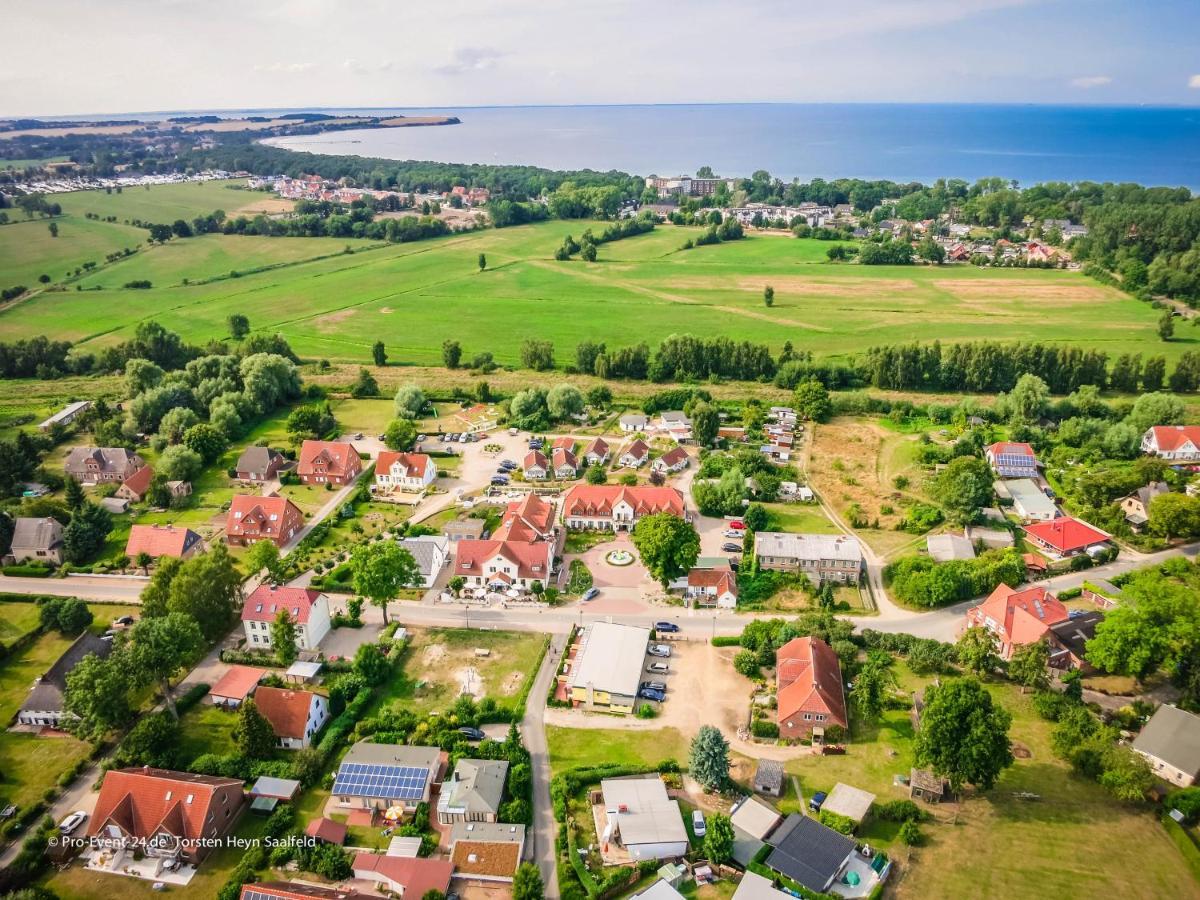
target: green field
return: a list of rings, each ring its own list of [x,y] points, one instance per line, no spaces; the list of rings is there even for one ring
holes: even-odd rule
[[[577,767],[605,763],[626,766],[645,766],[651,769],[664,760],[673,759],[685,766],[688,754],[688,743],[678,729],[669,727],[652,730],[574,728],[559,726],[547,726],[546,731],[551,767],[555,773]]]
[[[0,312],[0,329],[11,339],[44,333],[98,345],[125,339],[139,320],[152,317],[196,343],[224,336],[229,313],[246,313],[256,329],[280,332],[305,357],[367,362],[374,340],[383,339],[393,363],[438,364],[442,340],[457,338],[468,355],[490,350],[500,362],[515,363],[522,339],[532,335],[555,342],[561,366],[585,337],[621,346],[683,332],[765,342],[777,350],[785,341],[819,356],[847,356],[877,343],[917,340],[1044,340],[1106,350],[1178,355],[1198,342],[1189,328],[1168,344],[1157,339],[1155,309],[1071,271],[985,270],[968,267],[865,267],[826,263],[827,242],[759,234],[730,244],[678,250],[695,230],[663,225],[653,233],[601,246],[599,263],[556,262],[552,255],[566,233],[580,234],[590,223],[553,221],[530,226],[465,234],[342,255],[346,240],[217,236],[184,240],[138,254],[85,278],[84,287],[103,286],[105,290],[50,292]],[[198,213],[242,198],[225,186],[205,183],[112,194],[63,195],[69,211],[165,219]],[[42,223],[9,227],[39,233],[38,254],[4,243],[0,228],[0,272],[65,271],[78,255],[53,266],[51,256],[82,220],[72,216],[62,221],[63,237],[52,243]],[[154,282],[151,290],[125,290],[117,286],[142,277]],[[283,263],[283,267],[228,279],[230,269],[248,270]],[[764,307],[761,288],[769,282],[775,289],[774,307]],[[480,252],[487,255],[487,271],[476,270]],[[207,284],[181,284],[219,277]]]
[[[168,224],[178,218],[191,219],[220,209],[230,214],[265,195],[244,190],[244,179],[226,180],[124,188],[121,192],[84,191],[54,195],[53,200],[60,203],[67,215],[82,217],[89,212],[105,217],[116,216],[119,221],[131,219]]]

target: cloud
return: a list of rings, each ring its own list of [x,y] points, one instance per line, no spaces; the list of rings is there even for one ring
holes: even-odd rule
[[[1200,74],[1196,74],[1191,76],[1188,82],[1188,87],[1194,89],[1200,89]]]
[[[392,66],[392,61],[367,62],[363,62],[354,58],[347,58],[343,63],[343,67],[350,72],[357,74],[376,74],[389,70]]]
[[[1073,88],[1088,89],[1105,86],[1111,84],[1113,79],[1109,76],[1105,75],[1095,75],[1091,76],[1082,76],[1071,79],[1070,84]]]
[[[289,63],[278,62],[267,64],[257,64],[253,67],[255,72],[270,74],[297,74],[309,71],[315,68],[315,64],[310,62],[297,62]]]
[[[482,71],[493,68],[498,60],[503,56],[502,52],[491,48],[481,47],[463,47],[455,50],[451,62],[436,67],[434,71],[444,75],[459,75],[471,72]]]

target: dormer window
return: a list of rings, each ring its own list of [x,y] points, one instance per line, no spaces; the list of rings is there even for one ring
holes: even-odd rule
[[[194,798],[194,794],[188,794],[185,799],[185,803],[189,805],[193,803]]]

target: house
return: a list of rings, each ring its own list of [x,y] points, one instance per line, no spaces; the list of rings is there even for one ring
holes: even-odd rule
[[[123,515],[129,511],[130,505],[128,500],[112,497],[109,497],[100,499],[99,506],[114,515]]]
[[[490,882],[511,882],[522,858],[525,842],[525,826],[518,824],[458,822],[450,830],[450,857],[456,875],[461,878]]]
[[[753,782],[753,789],[757,792],[777,797],[782,796],[784,784],[784,771],[781,763],[774,760],[761,759],[757,764]]]
[[[350,442],[344,442],[305,440],[301,447],[297,468],[297,474],[303,484],[325,484],[344,485],[352,483],[362,471],[361,457]]]
[[[718,428],[717,437],[730,443],[736,443],[745,442],[747,437],[745,427],[735,426],[725,426],[723,425]]]
[[[369,900],[370,895],[366,895],[353,890],[328,888],[300,882],[281,882],[270,881],[243,884],[238,900]]]
[[[1003,482],[1008,494],[1012,501],[1014,511],[1024,522],[1040,522],[1051,521],[1059,515],[1059,511],[1054,501],[1031,479],[1017,479]]]
[[[927,537],[927,552],[932,559],[937,562],[975,559],[974,544],[964,536],[953,534],[940,534]]]
[[[275,480],[278,476],[279,471],[287,466],[288,460],[279,452],[268,447],[254,446],[245,449],[239,457],[235,465],[236,475],[237,480],[248,481],[267,482]]]
[[[65,462],[65,473],[81,484],[95,484],[111,482],[123,482],[145,464],[138,455],[123,448],[76,447],[71,450]]]
[[[1149,511],[1152,500],[1156,497],[1170,492],[1170,486],[1164,482],[1158,481],[1141,487],[1122,499],[1120,504],[1126,520],[1135,531],[1140,531],[1149,522]]]
[[[577,442],[575,438],[567,436],[561,436],[554,439],[551,444],[551,450],[562,449],[573,451]]]
[[[179,499],[191,495],[193,491],[193,487],[190,481],[176,480],[166,481],[165,486],[169,494],[172,499]]]
[[[366,809],[385,810],[393,806],[401,806],[408,811],[414,811],[419,803],[429,803],[433,784],[439,779],[443,764],[440,748],[434,747],[378,744],[361,741],[352,746],[343,758],[336,773],[331,792],[341,806]]]
[[[508,503],[500,524],[493,536],[495,540],[531,542],[556,541],[555,516],[555,505],[552,501],[546,500],[531,492],[521,500]]]
[[[57,566],[63,562],[63,526],[56,519],[49,517],[17,517],[14,522],[13,532],[9,551],[5,557],[5,562],[18,564],[30,560],[46,562]]]
[[[244,600],[241,616],[249,648],[272,648],[271,626],[281,611],[286,611],[295,626],[297,650],[314,652],[332,627],[327,596],[311,588],[288,587],[262,584]]]
[[[432,458],[426,454],[383,451],[378,456],[375,469],[375,483],[378,490],[386,493],[398,490],[406,492],[422,492],[432,484],[437,474],[437,469]]]
[[[1092,668],[1086,660],[1086,643],[1095,637],[1096,627],[1104,619],[1104,612],[1097,610],[1089,610],[1073,616],[1066,621],[1051,626],[1048,641],[1050,650],[1049,665],[1055,669],[1088,671]]]
[[[1014,536],[1010,531],[996,528],[987,528],[976,526],[966,526],[965,535],[973,544],[977,542],[983,545],[984,549],[1001,549],[1014,546],[1015,542]]]
[[[319,842],[333,844],[339,846],[344,845],[348,831],[346,823],[322,817],[311,820],[305,830],[305,834]]]
[[[639,438],[622,448],[618,456],[619,465],[629,468],[639,468],[649,460],[650,449],[646,442]]]
[[[64,719],[73,717],[65,708],[64,700],[67,676],[90,653],[104,659],[111,652],[112,642],[85,630],[36,682],[17,712],[16,720],[19,725],[59,728]]]
[[[155,474],[153,468],[149,466],[143,466],[128,477],[114,493],[116,497],[135,503],[143,500],[149,490]]]
[[[777,889],[772,879],[763,876],[748,870],[743,875],[733,894],[732,900],[789,900],[792,895]],[[738,846],[735,841],[735,851]]]
[[[569,479],[577,477],[579,468],[578,461],[572,450],[559,447],[552,449],[552,460],[553,470],[556,478]]]
[[[736,609],[738,593],[736,576],[728,565],[711,568],[696,566],[688,571],[685,596],[699,606],[717,607],[723,609]]]
[[[287,498],[279,496],[234,495],[227,517],[226,538],[229,544],[237,546],[250,545],[259,540],[270,540],[282,549],[304,526],[304,516],[298,507]]]
[[[502,591],[512,588],[529,591],[534,581],[546,585],[550,580],[554,554],[554,544],[546,542],[531,543],[522,541],[492,539],[488,540],[463,540],[458,543],[453,574],[464,578],[468,586]]]
[[[837,782],[822,805],[822,811],[826,811],[849,819],[857,825],[861,825],[875,800],[877,795],[841,782]]]
[[[549,469],[549,464],[545,455],[538,450],[530,450],[524,458],[522,468],[525,478],[531,480],[541,480],[547,477]]]
[[[686,519],[683,494],[674,487],[641,485],[637,486],[611,485],[576,485],[566,493],[563,503],[563,520],[570,529],[594,529],[614,531],[629,530],[645,515],[666,512]]]
[[[1159,707],[1132,743],[1132,749],[1146,758],[1155,774],[1169,783],[1182,787],[1191,787],[1200,779],[1200,716],[1165,704]]]
[[[776,712],[780,736],[789,739],[811,739],[816,743],[822,741],[827,728],[835,725],[844,730],[848,724],[845,698],[839,661],[829,644],[818,638],[806,636],[792,639],[776,651]]]
[[[664,474],[679,472],[689,465],[689,457],[686,451],[681,447],[676,447],[654,460],[651,466],[652,471]]]
[[[774,848],[765,861],[767,867],[813,891],[827,892],[855,854],[856,846],[854,839],[822,824],[814,818],[793,812],[777,830],[769,842]]]
[[[799,534],[776,532],[759,532],[755,534],[754,551],[760,568],[804,574],[815,584],[830,582],[858,584],[863,571],[863,556],[861,546],[855,538],[845,535]]]
[[[604,846],[614,841],[625,849],[633,860],[679,858],[687,853],[689,845],[678,800],[670,799],[664,783],[658,774],[602,779],[600,789],[604,811],[600,842]]]
[[[586,465],[606,465],[611,455],[610,445],[603,438],[597,437],[585,448],[583,457]]]
[[[1000,478],[1036,478],[1038,474],[1038,464],[1033,448],[1028,443],[1016,442],[997,442],[986,448],[985,459]]]
[[[239,707],[244,700],[255,692],[263,676],[267,674],[267,669],[235,664],[230,666],[223,676],[210,688],[208,695],[214,705],[235,708]]]
[[[649,418],[641,414],[626,414],[619,417],[619,426],[622,432],[627,433],[637,433],[646,431],[649,424]]]
[[[39,424],[37,429],[44,433],[49,431],[55,426],[65,426],[70,424],[83,412],[92,407],[92,402],[85,400],[71,403]]]
[[[1200,462],[1200,425],[1151,426],[1143,435],[1141,445],[1142,452],[1149,453],[1170,461],[1193,462]]]
[[[450,778],[445,781],[440,788],[437,809],[437,821],[446,825],[463,822],[497,823],[509,765],[507,761],[497,760],[459,759]]]
[[[405,900],[420,900],[430,891],[435,891],[443,895],[447,894],[453,871],[453,862],[443,859],[384,855],[367,852],[357,852],[354,857],[352,866],[354,878],[373,883],[377,887]]]
[[[188,559],[203,549],[204,545],[200,535],[188,528],[171,525],[132,525],[124,554],[134,561],[140,554],[145,553],[155,560],[165,556],[183,559]]]
[[[681,411],[664,411],[660,414],[658,426],[659,430],[669,435],[679,442],[690,440],[692,436],[692,421]]]
[[[948,782],[943,778],[935,775],[931,770],[914,768],[910,768],[909,787],[910,799],[919,799],[929,803],[939,803],[951,796]]]
[[[685,900],[684,896],[677,890],[678,880],[674,883],[667,880],[667,876],[663,875],[663,868],[670,868],[672,864],[668,864],[657,871],[659,877],[646,888],[629,896],[628,900]],[[680,868],[686,870],[680,863]]]
[[[404,538],[398,542],[401,548],[407,550],[413,557],[418,567],[422,580],[422,587],[431,588],[449,559],[449,539],[443,535],[421,535],[423,536]]]
[[[479,540],[485,538],[487,530],[485,518],[468,517],[447,522],[443,527],[443,532],[452,544],[456,544],[463,540]]]
[[[650,635],[649,628],[598,621],[586,625],[579,634],[567,678],[567,695],[573,704],[590,710],[600,708],[608,712],[633,713]]]
[[[1008,661],[1017,647],[1047,639],[1052,626],[1068,620],[1069,614],[1065,606],[1052,594],[1041,587],[1033,587],[1018,591],[1001,583],[983,603],[969,609],[966,614],[966,627],[984,627],[995,635],[999,646],[999,656]]]
[[[1044,552],[1061,557],[1068,557],[1085,551],[1090,555],[1108,547],[1110,535],[1070,516],[1061,516],[1050,521],[1031,524],[1024,527],[1027,538]]]
[[[106,867],[115,872],[121,871],[123,861],[136,855],[164,861],[179,860],[197,866],[219,843],[219,839],[231,831],[244,807],[243,781],[146,767],[109,770],[105,775],[87,831],[88,838],[113,856]]]
[[[767,839],[783,821],[783,816],[766,802],[751,795],[739,801],[730,812],[730,820],[734,830],[733,859],[746,867],[764,845]],[[779,767],[782,774],[782,764],[774,763]]]
[[[324,695],[304,690],[297,690],[260,686],[255,693],[255,703],[259,711],[271,725],[278,740],[278,746],[284,749],[303,749],[309,747],[330,716],[328,701]]]

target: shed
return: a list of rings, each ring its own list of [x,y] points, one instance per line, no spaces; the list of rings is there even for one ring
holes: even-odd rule
[[[861,824],[866,817],[876,797],[870,792],[842,783],[838,782],[822,804],[822,810],[848,818],[857,824]]]
[[[781,796],[783,792],[784,774],[783,764],[777,760],[759,760],[754,777],[754,791],[776,797]]]
[[[307,662],[297,660],[284,673],[285,680],[291,682],[304,683],[313,682],[324,664],[318,661]]]
[[[210,688],[210,696],[214,704],[236,708],[249,696],[254,692],[260,680],[266,673],[265,669],[241,665],[231,665],[225,674]]]
[[[418,858],[422,839],[414,836],[392,836],[386,854],[387,856],[405,858]]]
[[[910,791],[910,798],[923,800],[929,803],[938,803],[949,797],[948,783],[928,769],[919,769],[914,767],[910,771],[909,787]]]
[[[251,797],[268,797],[283,801],[292,801],[300,789],[301,783],[297,780],[263,776],[256,780],[250,791]]]
[[[347,835],[348,829],[345,823],[322,817],[310,821],[305,830],[305,834],[321,842],[333,844],[340,846],[344,844]]]

